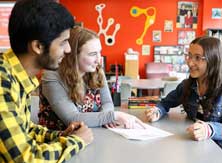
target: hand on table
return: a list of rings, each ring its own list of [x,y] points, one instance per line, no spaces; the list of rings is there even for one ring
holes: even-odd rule
[[[153,107],[151,108],[146,110],[145,113],[147,120],[147,121],[151,122],[155,122],[155,121],[159,120],[160,116],[159,108],[155,107]]]
[[[193,139],[199,141],[204,140],[210,138],[210,136],[212,132],[212,131],[209,125],[205,122],[198,120],[197,122],[191,125],[187,128],[187,132],[190,134]]]
[[[61,133],[61,136],[66,136],[74,134],[75,135],[79,137],[84,140],[84,141],[87,145],[91,143],[93,140],[93,135],[92,130],[87,127],[89,126],[87,126],[82,122],[74,122],[70,123],[68,127]]]
[[[143,128],[145,129],[146,128],[143,122],[136,117],[132,115],[122,112],[117,111],[113,114],[115,114],[115,119],[119,125],[124,125],[124,127],[128,129],[132,129],[136,127],[137,123],[138,124]]]
[[[114,127],[118,126],[118,124],[114,122],[113,122],[103,125],[103,127],[108,128],[116,128]]]

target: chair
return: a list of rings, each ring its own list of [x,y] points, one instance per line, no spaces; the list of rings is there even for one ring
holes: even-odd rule
[[[164,97],[168,95],[168,92],[169,94],[172,90],[176,89],[176,88],[179,83],[179,81],[175,82],[177,81],[173,82],[167,81],[169,82],[166,82],[163,92],[162,98],[163,97]]]
[[[131,77],[125,76],[118,76],[118,81],[121,83],[122,80],[133,79]],[[116,76],[110,76],[110,80],[113,81],[111,80],[115,81],[116,80]]]
[[[164,63],[159,63],[149,62],[151,63],[146,63],[146,78],[149,79],[159,78],[168,77],[169,75],[170,70],[171,66],[170,64]]]
[[[171,65],[166,63],[161,63],[149,62],[151,63],[146,63],[145,68],[146,66],[146,78],[149,79],[161,79],[165,77],[168,77],[169,76],[170,68]],[[160,96],[160,91],[159,89],[155,89],[153,90],[148,90],[148,95],[151,96]]]
[[[127,101],[130,96],[131,98],[131,85],[128,83],[121,83],[120,87],[121,97],[121,101]]]

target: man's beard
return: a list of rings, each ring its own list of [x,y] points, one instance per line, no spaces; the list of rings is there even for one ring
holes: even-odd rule
[[[55,65],[55,60],[53,59],[52,58],[49,54],[50,53],[44,53],[40,55],[37,59],[37,63],[41,68],[49,70],[53,70],[54,71],[58,69],[58,65],[56,68]]]

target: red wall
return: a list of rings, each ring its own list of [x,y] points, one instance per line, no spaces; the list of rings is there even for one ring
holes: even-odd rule
[[[105,45],[103,34],[100,38],[103,46],[102,54],[107,56],[107,70],[109,70],[109,65],[117,62],[124,65],[124,54],[128,48],[132,48],[140,53],[139,60],[139,67],[140,77],[143,78],[145,77],[145,71],[144,67],[145,63],[153,61],[153,45],[177,45],[177,34],[179,30],[186,30],[181,28],[176,28],[177,4],[178,0],[137,0],[92,0],[60,0],[60,4],[61,3],[76,17],[77,21],[81,21],[84,22],[84,27],[90,28],[98,32],[99,28],[97,23],[97,19],[98,13],[95,9],[95,5],[105,2],[106,6],[103,10],[103,27],[105,27],[107,22],[107,18],[113,17],[115,20],[114,24],[119,23],[121,25],[120,29],[117,33],[116,38],[116,42],[113,46],[109,46]],[[142,33],[144,28],[145,16],[143,15],[135,18],[130,15],[130,8],[133,6],[137,6],[141,8],[145,8],[153,6],[157,9],[156,19],[155,23],[148,29],[143,41],[143,44],[151,45],[151,54],[148,56],[142,56],[141,53],[142,46],[136,44],[136,39],[139,38]],[[203,0],[189,0],[192,2],[198,2],[198,27],[196,31],[196,36],[201,35],[202,31]],[[152,42],[152,30],[162,30],[162,41],[158,43]],[[174,26],[173,32],[164,32],[164,21],[168,19],[173,21]],[[112,27],[109,31],[112,35],[114,28],[113,24]],[[206,5],[209,5],[210,2],[206,3]],[[218,2],[221,0],[217,0]]]
[[[212,8],[222,8],[222,1],[220,0],[204,0],[203,6],[204,10],[203,15],[203,31],[204,31],[208,28],[222,28],[222,19],[213,19],[211,18],[212,12]]]

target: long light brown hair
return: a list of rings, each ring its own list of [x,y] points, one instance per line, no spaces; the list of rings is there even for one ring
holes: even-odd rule
[[[99,38],[97,34],[94,31],[84,28],[78,26],[71,29],[70,34],[69,42],[71,47],[71,53],[66,55],[65,56],[62,61],[62,62],[59,67],[58,71],[60,75],[62,80],[66,85],[68,89],[69,97],[71,98],[73,102],[82,103],[85,93],[85,87],[94,89],[103,87],[104,85],[104,74],[103,70],[100,65],[98,65],[95,72],[86,72],[82,78],[79,72],[79,58],[81,50],[81,47],[88,41],[94,38]]]

